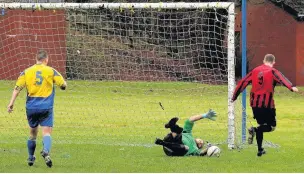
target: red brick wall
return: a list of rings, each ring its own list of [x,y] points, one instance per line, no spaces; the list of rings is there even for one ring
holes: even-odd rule
[[[290,14],[286,13],[285,11],[271,3],[253,4],[248,3],[247,23],[247,46],[249,50],[248,56],[251,60],[249,69],[252,69],[262,63],[265,54],[270,53],[274,54],[276,58],[276,63],[275,67],[283,73],[286,77],[290,79],[292,83],[296,83],[296,73],[295,69],[296,65],[296,27],[297,23]],[[241,31],[241,12],[237,10],[236,25],[236,31]]]
[[[6,12],[5,16],[0,16],[0,79],[10,80],[17,78],[21,71],[35,63],[35,57],[38,49],[45,49],[49,55],[49,65],[53,67],[65,75],[66,53],[66,42],[65,29],[66,31],[65,15],[65,11],[36,11],[34,12],[26,10],[12,10]]]
[[[302,22],[297,24],[297,35],[296,40],[297,46],[296,57],[297,55],[296,72],[297,75],[296,80],[296,85],[304,85],[304,23]]]

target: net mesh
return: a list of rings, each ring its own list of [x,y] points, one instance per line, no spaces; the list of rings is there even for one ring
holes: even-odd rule
[[[128,8],[110,9],[106,8],[94,9],[60,9],[48,10],[36,6],[29,10],[17,9],[4,11],[0,19],[0,50],[1,63],[0,70],[1,86],[1,103],[8,103],[16,79],[23,70],[35,63],[35,57],[38,49],[45,49],[49,55],[49,65],[56,69],[68,79],[68,91],[56,90],[54,110],[54,143],[85,143],[135,145],[152,146],[155,137],[162,137],[169,131],[164,128],[164,124],[171,118],[176,116],[180,118],[179,124],[183,127],[183,122],[192,115],[204,113],[211,108],[217,111],[218,117],[216,122],[205,120],[197,122],[194,128],[194,135],[215,143],[227,143],[227,85],[228,81],[227,58],[227,24],[228,14],[227,9],[156,9],[148,8],[142,9]],[[1,142],[8,143],[23,143],[28,136],[28,129],[24,106],[26,93],[24,89],[16,103],[14,113],[10,116],[2,110],[0,126],[1,132]]]

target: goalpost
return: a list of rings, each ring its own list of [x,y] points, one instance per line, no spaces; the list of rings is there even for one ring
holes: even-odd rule
[[[139,124],[138,128],[152,129],[152,127],[161,128],[164,122],[175,115],[185,119],[193,114],[204,112],[213,107],[220,114],[217,123],[201,121],[209,132],[203,135],[214,141],[221,141],[223,137],[227,138],[228,149],[236,147],[237,131],[242,132],[236,125],[234,104],[230,102],[235,85],[235,51],[234,34],[235,17],[234,2],[186,3],[50,3],[0,3],[1,12],[0,21],[0,37],[2,41],[0,48],[0,55],[2,63],[0,69],[0,81],[6,88],[1,89],[0,93],[4,95],[3,103],[8,102],[14,82],[22,70],[34,63],[35,54],[38,49],[44,49],[50,54],[50,65],[58,70],[68,79],[69,87],[67,94],[59,92],[55,100],[55,126],[58,131],[63,134],[72,127],[81,129],[74,130],[79,136],[88,137],[88,141],[97,137],[106,137],[117,128],[129,131],[130,137],[139,137],[138,132],[124,128],[130,126],[126,117],[133,119]],[[14,121],[19,127],[13,132],[2,133],[8,140],[21,132],[25,134],[26,123],[24,119],[23,103],[20,98],[16,113],[20,115]],[[145,134],[143,139],[150,139],[160,135],[160,131],[153,131],[154,135]],[[5,126],[12,126],[8,118],[4,117],[1,122]],[[97,133],[101,124],[103,128],[100,135]],[[152,126],[142,124],[139,118]],[[214,134],[211,129],[219,129]],[[194,132],[200,132],[196,126]],[[66,123],[77,124],[72,126]],[[208,137],[208,133],[213,136]]]

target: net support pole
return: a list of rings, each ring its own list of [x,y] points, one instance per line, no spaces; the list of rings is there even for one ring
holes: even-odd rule
[[[235,148],[235,114],[234,103],[231,102],[232,97],[234,88],[235,88],[235,15],[234,8],[235,8],[234,4],[233,4],[229,6],[228,11],[228,39],[227,37],[228,43],[228,55],[227,53],[228,61],[228,143],[228,149],[232,149]]]
[[[242,0],[242,36],[241,34],[242,40],[242,78],[244,78],[246,76],[247,72],[247,6],[246,1],[248,0]],[[246,100],[246,89],[245,89],[242,94],[242,133],[241,137],[242,143],[245,143],[246,139]]]

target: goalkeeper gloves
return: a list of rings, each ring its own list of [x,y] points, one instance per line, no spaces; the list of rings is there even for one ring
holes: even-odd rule
[[[213,121],[217,120],[216,119],[216,112],[211,109],[208,111],[208,112],[202,115],[202,118],[207,118]]]

